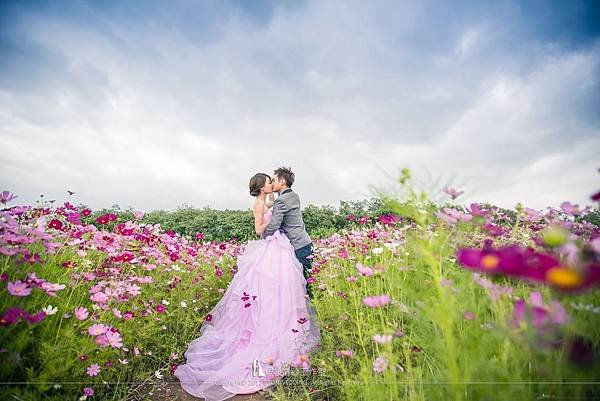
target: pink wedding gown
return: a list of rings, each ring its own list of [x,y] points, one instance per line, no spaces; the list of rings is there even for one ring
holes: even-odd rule
[[[224,400],[238,394],[248,394],[256,392],[273,384],[285,375],[289,366],[297,357],[319,347],[321,339],[314,309],[306,295],[306,281],[301,263],[297,259],[287,236],[279,230],[265,239],[249,241],[244,250],[237,260],[238,269],[223,296],[210,313],[212,321],[205,320],[200,327],[200,336],[192,341],[185,353],[186,363],[178,366],[175,373],[185,391],[193,395],[212,401]],[[264,216],[265,222],[270,220],[271,213],[270,209]]]

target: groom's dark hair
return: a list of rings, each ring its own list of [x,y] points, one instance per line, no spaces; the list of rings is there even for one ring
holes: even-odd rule
[[[288,188],[291,188],[293,184],[295,179],[295,175],[294,174],[289,167],[280,167],[274,171],[274,175],[278,176],[281,179],[285,180],[286,184]]]

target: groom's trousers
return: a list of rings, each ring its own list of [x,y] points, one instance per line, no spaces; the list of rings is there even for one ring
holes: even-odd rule
[[[312,255],[312,244],[309,244],[296,250],[295,249],[295,253],[297,258],[303,266],[303,271],[305,279],[307,279],[310,277],[311,261],[310,255]],[[312,300],[312,285],[307,283],[307,294]]]

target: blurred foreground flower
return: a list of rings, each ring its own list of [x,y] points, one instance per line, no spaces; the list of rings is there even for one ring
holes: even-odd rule
[[[531,248],[518,245],[510,245],[495,249],[491,246],[491,242],[487,242],[482,249],[474,248],[462,248],[457,251],[457,260],[464,267],[468,269],[489,274],[495,274],[548,284],[557,289],[567,292],[575,292],[590,288],[600,283],[600,264],[591,262],[577,266],[566,266],[555,256],[535,251]]]

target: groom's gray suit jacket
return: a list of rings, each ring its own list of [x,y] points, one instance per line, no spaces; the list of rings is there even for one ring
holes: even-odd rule
[[[275,200],[272,211],[272,217],[269,223],[261,235],[261,240],[275,233],[276,230],[281,229],[287,236],[295,250],[303,247],[311,243],[312,241],[305,228],[300,209],[300,197],[294,192],[288,188],[280,194],[280,196]]]

